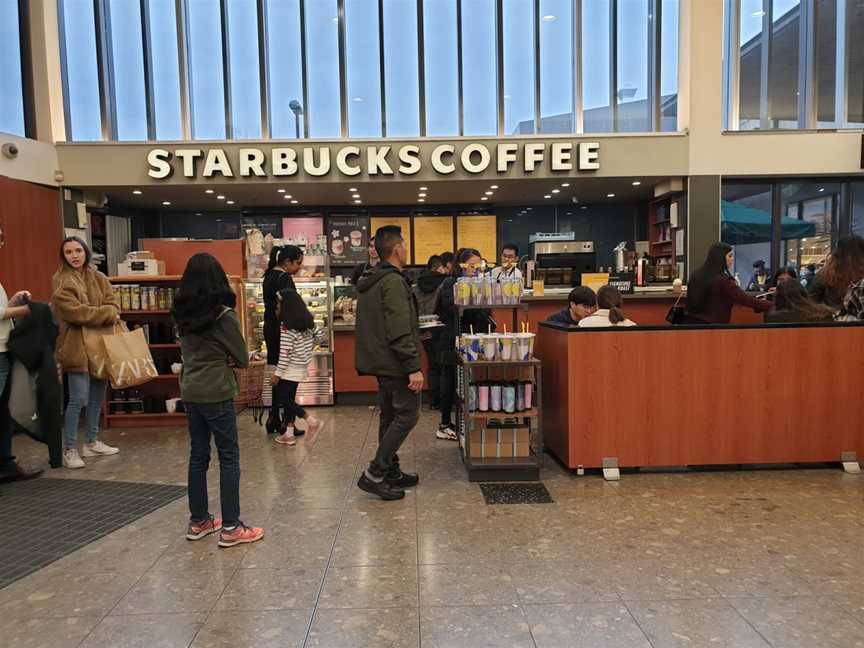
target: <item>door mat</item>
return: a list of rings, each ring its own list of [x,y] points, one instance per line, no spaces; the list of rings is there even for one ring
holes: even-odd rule
[[[23,577],[140,518],[185,495],[186,486],[110,481],[44,478],[0,485],[0,509],[3,519],[0,532],[0,589]]]
[[[496,504],[546,504],[554,502],[546,487],[541,483],[481,483],[480,487],[487,505]]]

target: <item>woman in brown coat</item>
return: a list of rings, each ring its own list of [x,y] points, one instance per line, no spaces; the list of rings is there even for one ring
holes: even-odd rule
[[[78,237],[68,237],[61,245],[60,266],[53,278],[53,290],[52,303],[60,328],[57,344],[57,359],[63,371],[69,390],[69,398],[64,421],[65,437],[64,466],[68,468],[84,468],[82,457],[117,454],[120,449],[107,445],[98,439],[100,415],[106,389],[106,381],[93,376],[97,370],[87,352],[84,341],[85,329],[109,326],[120,320],[120,305],[107,278],[91,267],[92,254],[86,243]],[[77,447],[77,433],[81,410],[86,407],[86,441],[80,456]]]

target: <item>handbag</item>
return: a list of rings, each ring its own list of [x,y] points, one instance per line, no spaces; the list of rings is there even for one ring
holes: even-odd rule
[[[673,326],[682,324],[685,321],[686,317],[685,307],[680,305],[680,302],[684,295],[683,291],[678,297],[676,301],[666,314],[666,321]]]
[[[124,389],[141,385],[154,379],[159,375],[154,363],[143,329],[138,328],[130,332],[124,323],[120,322],[116,327],[113,334],[104,336],[103,341],[108,363],[108,372],[113,389]]]

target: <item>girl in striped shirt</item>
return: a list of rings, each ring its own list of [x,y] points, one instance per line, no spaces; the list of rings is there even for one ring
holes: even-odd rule
[[[272,378],[273,385],[278,391],[280,404],[283,410],[281,425],[284,433],[274,439],[278,443],[291,446],[296,445],[294,430],[294,423],[297,418],[304,419],[310,440],[315,437],[322,424],[320,420],[310,415],[295,402],[298,386],[307,376],[308,366],[312,359],[315,345],[324,341],[325,335],[321,329],[315,327],[314,320],[300,295],[291,289],[280,292],[281,302],[281,326],[278,364]]]

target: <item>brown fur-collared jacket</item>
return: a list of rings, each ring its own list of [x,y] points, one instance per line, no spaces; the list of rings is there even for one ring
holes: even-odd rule
[[[60,332],[57,342],[57,359],[64,372],[89,372],[89,364],[84,342],[83,329],[87,327],[100,327],[107,326],[115,322],[120,311],[120,304],[114,293],[110,283],[105,275],[89,267],[83,270],[76,270],[63,266],[54,276],[52,280],[53,289],[52,302],[54,312],[59,324]]]

